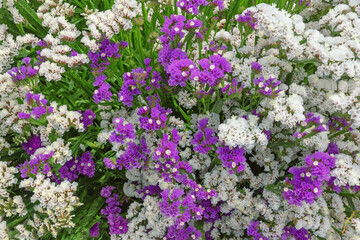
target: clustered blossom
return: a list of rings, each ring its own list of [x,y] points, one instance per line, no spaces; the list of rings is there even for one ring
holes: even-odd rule
[[[209,0],[146,1],[130,0],[103,1],[86,6],[80,1],[39,0],[39,5],[29,1],[0,1],[0,12],[10,14],[0,28],[0,239],[94,238],[163,240],[216,239],[296,240],[313,239],[357,239],[360,235],[359,202],[360,186],[360,60],[360,2],[356,0],[342,1],[318,0],[286,0],[270,5],[263,0],[251,1]]]
[[[199,131],[195,134],[194,135],[194,139],[192,140],[192,144],[194,144],[194,151],[203,154],[205,154],[209,152],[214,144],[216,144],[218,140],[216,136],[214,136],[215,131],[207,126],[209,120],[205,118],[199,121],[199,128],[198,126]]]
[[[42,143],[40,137],[41,136],[34,135],[26,142],[22,143],[22,146],[25,151],[30,155],[33,155],[37,149],[41,148],[42,147]]]
[[[66,162],[59,170],[60,177],[65,180],[71,182],[75,180],[79,177],[79,174],[84,175],[85,175],[91,178],[94,176],[95,172],[95,164],[91,152],[88,151],[84,153],[81,156]]]
[[[37,74],[39,68],[37,66],[33,68],[33,67],[29,65],[31,60],[29,57],[27,57],[23,59],[22,60],[26,66],[22,66],[19,68],[15,67],[11,69],[8,73],[10,74],[12,78],[15,82],[23,80],[27,77],[31,78]]]
[[[301,206],[303,203],[303,201],[307,203],[312,204],[316,198],[322,194],[322,183],[330,180],[330,173],[331,169],[335,167],[335,162],[336,158],[327,153],[319,152],[315,152],[314,154],[306,156],[304,160],[307,166],[298,168],[296,167],[292,167],[288,170],[293,175],[293,179],[286,179],[286,186],[283,190],[283,195],[286,200],[288,200],[289,204],[295,204]]]
[[[113,42],[106,38],[100,42],[100,46],[98,51],[94,52],[93,51],[89,51],[88,55],[91,62],[90,67],[93,68],[93,72],[95,76],[95,81],[92,85],[99,87],[94,92],[93,98],[95,103],[98,103],[104,100],[109,101],[111,100],[112,92],[111,94],[110,88],[111,88],[110,84],[104,81],[108,78],[103,73],[107,68],[110,63],[108,59],[109,58],[117,59],[122,55],[118,52],[128,46],[128,43],[123,41],[119,43]]]
[[[120,215],[121,211],[121,207],[122,205],[119,201],[119,195],[112,192],[115,188],[116,187],[111,186],[107,186],[102,188],[101,193],[100,193],[102,197],[106,198],[106,207],[103,209],[101,209],[101,214],[107,217],[108,222],[109,226],[109,234],[114,235],[118,235],[126,233],[128,230],[128,221],[125,219]]]

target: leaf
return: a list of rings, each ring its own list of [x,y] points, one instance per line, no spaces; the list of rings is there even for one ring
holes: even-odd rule
[[[28,3],[23,0],[19,0],[15,2],[16,9],[17,8],[22,16],[31,24],[35,26],[37,32],[34,34],[37,34],[42,38],[46,36],[47,32],[47,30],[42,26],[41,21],[38,17],[36,13],[28,4]]]
[[[225,101],[225,99],[220,99],[216,101],[211,111],[218,114],[221,112],[223,104]]]

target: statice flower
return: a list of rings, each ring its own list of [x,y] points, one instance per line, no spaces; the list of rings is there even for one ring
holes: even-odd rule
[[[239,86],[239,81],[235,78],[233,78],[232,82],[227,84],[226,85],[225,87],[221,88],[221,92],[225,95],[231,96],[241,92],[243,88],[243,85]]]
[[[106,200],[107,205],[105,209],[101,209],[101,214],[107,217],[107,219],[109,226],[109,234],[112,235],[116,234],[117,235],[123,234],[127,232],[128,230],[128,220],[124,219],[121,215],[120,216],[122,203],[120,203],[119,199],[119,195],[111,192],[116,188],[111,186],[106,186],[108,187],[103,187],[101,191],[101,196],[107,199]]]
[[[111,99],[112,94],[110,90],[111,87],[110,84],[106,83],[103,83],[99,88],[94,91],[94,95],[93,96],[94,102],[98,104],[99,103],[104,100],[110,101]]]
[[[51,107],[47,106],[48,100],[44,98],[41,94],[34,94],[30,92],[29,91],[26,95],[26,99],[27,103],[31,106],[33,106],[31,113],[20,112],[18,113],[18,117],[21,119],[27,119],[33,116],[35,119],[39,119],[42,116],[48,113],[52,113],[53,111],[53,107]]]
[[[264,240],[268,240],[270,239],[266,237],[261,234],[259,228],[259,221],[254,221],[252,220],[248,226],[247,231],[247,235],[255,237],[254,238],[254,240],[260,240],[260,239]]]
[[[42,173],[46,176],[51,177],[53,173],[51,171],[52,168],[50,164],[50,160],[51,158],[54,154],[55,153],[51,151],[49,154],[38,154],[30,158],[30,160],[26,160],[25,162],[21,164],[17,167],[19,169],[22,178],[33,177],[35,177],[38,173]]]
[[[73,181],[79,177],[79,174],[84,175],[85,175],[91,178],[94,176],[95,172],[95,164],[93,160],[93,156],[89,150],[81,155],[81,157],[74,158],[69,161],[66,162],[59,170],[60,177],[65,180],[69,181]]]
[[[218,138],[215,135],[215,130],[211,129],[212,128],[207,127],[209,119],[205,118],[199,121],[199,128],[198,126],[199,131],[195,134],[193,139],[191,142],[194,146],[193,148],[195,152],[200,152],[198,153],[204,154],[208,153],[212,148],[212,146],[216,144],[218,142]]]
[[[146,165],[150,151],[147,146],[146,141],[143,137],[140,144],[138,145],[132,142],[129,142],[125,151],[120,157],[116,160],[118,169],[120,170],[123,168],[130,171],[134,168],[140,168]]]
[[[335,162],[336,158],[332,156],[327,153],[319,152],[315,152],[314,154],[306,156],[305,159],[306,167],[290,167],[289,172],[294,175],[292,180],[286,178],[286,186],[282,192],[285,199],[291,204],[295,204],[301,206],[303,201],[307,203],[312,204],[317,197],[321,195],[322,191],[322,183],[330,180],[330,173],[331,169],[335,167]],[[287,187],[290,186],[291,188]]]
[[[256,71],[261,72],[262,70],[262,65],[255,61],[251,62],[251,68]]]
[[[29,155],[33,155],[37,149],[41,148],[42,147],[42,143],[40,138],[41,137],[37,135],[33,135],[27,142],[22,143],[22,147]]]
[[[173,225],[169,227],[167,233],[163,239],[200,239],[202,235],[202,233],[193,226],[191,226],[191,225],[186,228],[182,229],[180,229]]]
[[[279,81],[274,78],[266,78],[262,77],[258,78],[255,78],[252,82],[260,88],[258,91],[258,92],[268,96],[274,97],[277,96],[280,91],[282,91],[281,89],[277,89],[277,85],[278,87],[281,83],[281,81]]]
[[[224,167],[229,169],[229,174],[233,174],[236,171],[238,173],[242,172],[245,168],[244,162],[245,164],[246,159],[244,156],[245,152],[244,148],[237,147],[230,149],[228,145],[227,147],[226,145],[224,146],[219,146],[216,152],[219,154],[218,157],[223,163]]]
[[[143,200],[147,197],[145,196],[160,195],[161,191],[161,187],[160,189],[159,184],[155,185],[152,185],[146,186],[142,189],[137,191],[139,194],[143,194],[142,196],[142,200]]]
[[[136,68],[138,69],[134,69],[130,72],[124,73],[123,78],[123,85],[121,86],[121,90],[118,94],[118,101],[129,107],[130,107],[134,104],[132,102],[135,96],[141,94],[140,86],[141,87],[146,85],[146,81],[145,81],[149,76],[149,72],[141,68]],[[151,71],[151,67],[149,70]]]
[[[128,141],[131,140],[135,139],[136,135],[135,134],[134,126],[130,123],[125,123],[123,118],[115,118],[114,117],[113,122],[116,126],[115,130],[112,132],[111,133],[109,139],[110,142],[114,143],[114,142],[123,144]]]
[[[291,236],[295,238],[295,240],[310,240],[311,238],[309,231],[304,228],[298,229],[292,226],[288,227],[286,227],[284,228],[284,232],[281,236],[281,240],[286,240],[290,238],[288,237],[292,237]]]
[[[200,60],[199,61],[199,65],[201,66],[202,70],[196,71],[193,72],[191,79],[194,81],[198,81],[205,85],[207,84],[211,87],[216,86],[225,75],[225,73],[230,73],[232,70],[231,64],[223,57],[219,55],[212,55],[208,58],[204,58]]]
[[[98,237],[99,233],[99,228],[100,222],[95,223],[91,228],[90,227],[89,233],[91,237]]]
[[[85,124],[84,125],[85,130],[89,125],[93,125],[93,121],[96,117],[96,114],[90,109],[88,109],[86,110],[82,113],[83,112],[79,111],[82,115],[82,117],[80,119],[81,123]]]
[[[170,46],[166,45],[159,51],[158,56],[158,61],[164,68],[166,72],[169,66],[176,60],[184,59],[188,59],[187,54],[184,52],[179,48],[172,49]]]
[[[167,72],[170,76],[168,82],[170,86],[176,86],[180,85],[181,87],[185,87],[187,81],[191,75],[195,74],[199,71],[198,70],[195,66],[193,61],[188,59],[182,59],[178,60],[175,60],[172,64],[168,66],[167,71]]]
[[[258,26],[257,20],[254,16],[254,12],[248,10],[242,15],[237,15],[236,14],[235,19],[237,22],[241,22],[246,24],[252,28],[252,29],[257,30]]]
[[[206,0],[179,0],[176,5],[181,9],[186,12],[190,14],[192,14],[196,15],[199,13],[199,9],[197,9],[201,6],[205,6],[209,4]]]
[[[27,77],[32,77],[36,75],[38,71],[39,68],[37,66],[33,68],[33,67],[29,65],[31,60],[29,57],[26,57],[22,59],[22,60],[26,66],[22,66],[19,68],[15,67],[8,71],[9,75],[11,76],[13,81],[16,82],[22,80],[23,80]]]
[[[139,118],[140,126],[142,128],[146,130],[151,131],[159,130],[160,128],[164,128],[166,125],[167,117],[172,111],[170,108],[166,109],[163,107],[158,103],[156,103],[155,106],[151,107],[151,109],[147,109],[150,107],[145,106],[139,109],[138,113],[137,114],[142,117]]]
[[[165,21],[162,28],[161,29],[161,33],[165,33],[159,37],[160,40],[162,44],[168,44],[173,41],[177,38],[179,40],[184,37],[185,33],[183,32],[184,24],[185,26],[186,17],[181,15],[176,15],[172,14],[170,18],[166,16],[165,17]]]

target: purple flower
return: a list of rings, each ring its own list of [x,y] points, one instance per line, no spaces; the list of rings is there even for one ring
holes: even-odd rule
[[[248,226],[247,231],[247,235],[252,236],[254,236],[254,239],[257,240],[261,239],[264,240],[268,240],[270,239],[264,236],[262,236],[262,235],[259,231],[259,221],[254,221],[252,220]]]
[[[219,146],[216,152],[219,154],[218,158],[223,162],[223,166],[229,169],[229,174],[233,174],[236,169],[237,174],[238,173],[242,172],[245,168],[244,162],[245,164],[246,159],[244,155],[246,151],[242,148],[237,147],[231,149],[227,146]]]
[[[107,158],[104,158],[104,163],[105,167],[106,167],[113,170],[114,169],[116,169],[116,163],[114,163],[111,159]]]
[[[111,133],[109,139],[110,142],[118,142],[124,145],[125,141],[131,140],[136,138],[135,131],[133,125],[130,123],[124,124],[124,121],[126,121],[122,118],[115,118],[114,120],[113,118],[113,123],[116,124],[116,130]]]
[[[95,223],[91,228],[90,227],[89,233],[91,237],[97,237],[99,234],[99,228],[100,222]]]
[[[270,78],[266,80],[265,79],[264,77],[259,77],[261,78],[257,78],[253,79],[253,83],[256,85],[258,85],[260,89],[259,88],[258,92],[268,96],[275,97],[281,91],[282,91],[281,89],[277,90],[275,90],[276,87],[281,84],[281,81],[276,81],[276,79],[274,78]]]
[[[251,65],[252,69],[257,71],[260,72],[262,71],[262,64],[261,66],[258,62],[254,61],[250,63],[252,64]]]
[[[82,114],[83,116],[81,117],[81,121],[84,125],[85,130],[89,125],[93,125],[93,121],[96,117],[96,114],[90,109],[85,110]],[[80,112],[81,114],[81,111]]]
[[[239,15],[235,17],[235,19],[237,22],[241,22],[246,24],[252,28],[252,29],[256,30],[258,25],[257,23],[257,19],[253,16],[255,14],[252,11],[248,10],[243,15]]]
[[[34,154],[36,150],[42,147],[42,144],[40,136],[36,135],[33,135],[27,142],[23,143],[22,144],[23,149],[30,155]]]
[[[111,86],[107,83],[104,82],[99,88],[94,91],[94,95],[93,96],[94,102],[98,104],[100,102],[104,100],[110,101],[111,99],[112,94],[110,90]]]
[[[182,31],[185,24],[184,22],[186,21],[186,17],[182,15],[176,15],[172,14],[170,18],[166,16],[165,17],[165,21],[162,28],[161,27],[161,32],[165,34],[159,37],[160,40],[162,44],[167,44],[171,41],[175,41],[176,36],[179,40],[185,35],[183,31]]]
[[[204,118],[199,121],[199,128],[198,126],[199,131],[195,134],[193,139],[191,142],[194,146],[193,148],[195,152],[200,152],[198,153],[204,154],[208,153],[211,149],[213,145],[217,143],[218,139],[215,135],[215,131],[213,129],[206,127],[208,122],[208,119]]]

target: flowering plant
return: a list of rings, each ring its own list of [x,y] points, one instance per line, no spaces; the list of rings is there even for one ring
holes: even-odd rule
[[[360,239],[360,58],[360,0],[258,0],[254,1],[238,0],[37,0],[0,0],[0,239],[185,239],[253,239],[257,240],[290,239]]]

